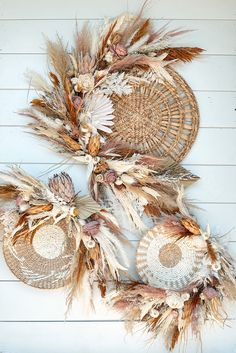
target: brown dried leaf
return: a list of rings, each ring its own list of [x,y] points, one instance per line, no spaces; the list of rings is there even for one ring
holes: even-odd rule
[[[156,52],[158,56],[164,53],[167,53],[167,55],[164,59],[165,61],[178,60],[182,61],[183,62],[191,62],[194,58],[198,56],[204,51],[202,48],[194,47],[177,47],[173,48],[169,47]]]
[[[53,205],[51,204],[41,204],[43,205],[38,205],[32,206],[25,211],[26,216],[27,215],[31,215],[38,214],[42,212],[44,212],[51,211],[53,207]]]
[[[69,136],[70,135],[62,134],[61,136],[64,141],[69,149],[73,150],[74,151],[79,151],[81,149],[81,145],[76,141]]]

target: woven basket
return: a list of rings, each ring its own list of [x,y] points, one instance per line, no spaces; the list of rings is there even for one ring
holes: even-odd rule
[[[202,245],[202,238],[197,236],[190,238],[183,238],[177,241],[176,237],[169,237],[164,227],[160,225],[157,225],[151,230],[147,232],[141,240],[137,249],[136,262],[137,270],[143,282],[147,283],[155,287],[172,290],[180,290],[188,287],[189,284],[193,283],[197,276],[201,267],[202,259],[204,255],[204,249]]]
[[[125,96],[112,96],[114,107],[114,120],[113,133],[109,136],[113,140],[127,144],[129,147],[138,149],[141,154],[151,154],[160,157],[170,157],[173,161],[178,162],[184,158],[193,144],[196,138],[199,126],[199,112],[197,103],[192,91],[183,78],[172,69],[168,68],[169,74],[173,77],[174,85],[166,81],[159,83],[155,81],[150,83],[144,82],[133,86],[133,92]]]
[[[74,237],[69,238],[67,235],[67,226],[65,222],[60,222],[59,224],[55,225],[49,222],[41,227],[35,234],[32,243],[29,238],[19,238],[13,247],[12,238],[6,235],[4,238],[3,246],[4,256],[7,264],[16,277],[28,285],[43,289],[53,289],[63,287],[67,283],[70,271],[71,262],[75,249],[75,241]]]

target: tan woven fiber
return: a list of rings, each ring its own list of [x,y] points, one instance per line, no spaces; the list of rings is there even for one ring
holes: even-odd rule
[[[7,236],[4,237],[3,247],[4,255],[7,264],[16,277],[25,283],[34,287],[45,289],[53,289],[65,286],[69,276],[71,262],[75,249],[75,238],[67,236],[67,226],[65,222],[61,222],[55,226],[50,222],[40,228],[40,233],[34,247],[34,239],[31,245],[30,238],[19,238],[13,247],[11,238]],[[43,234],[44,230],[48,230],[47,239],[50,239],[50,232],[54,237],[50,251],[45,246],[45,240]],[[60,244],[56,243],[57,239],[56,236],[60,234]],[[57,244],[59,247],[62,251],[58,251]],[[47,257],[40,256],[45,253]],[[52,253],[57,254],[56,258]],[[36,231],[35,237],[37,237],[37,233]],[[41,238],[42,240],[42,244],[40,244]]]
[[[152,154],[156,156],[170,157],[177,162],[181,161],[188,153],[196,138],[199,126],[199,112],[197,102],[191,89],[182,77],[172,69],[168,67],[168,71],[174,80],[174,86],[165,80],[163,83],[153,82],[142,82],[133,86],[133,93],[122,97],[114,96],[112,98],[114,106],[114,121],[113,132],[110,136],[111,139],[127,143],[130,147],[138,149],[142,154]]]

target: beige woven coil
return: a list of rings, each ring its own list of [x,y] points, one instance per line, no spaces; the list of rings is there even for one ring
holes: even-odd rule
[[[201,237],[195,236],[191,238],[187,237],[177,241],[177,237],[170,237],[165,228],[161,225],[156,225],[153,229],[148,231],[143,237],[140,242],[137,250],[136,261],[137,270],[142,280],[147,283],[155,287],[173,290],[180,290],[186,288],[197,279],[202,265],[202,261],[204,254],[205,248]]]
[[[68,232],[66,222],[61,222],[55,226],[50,222],[40,228],[34,236],[33,242],[31,243],[30,238],[19,238],[13,247],[11,236],[5,234],[3,245],[4,256],[7,264],[16,277],[25,283],[31,286],[43,289],[53,289],[63,287],[67,283],[70,272],[71,261],[75,250],[75,241],[74,237],[67,237]]]
[[[197,102],[191,89],[182,77],[170,68],[168,70],[174,81],[174,85],[166,81],[162,83],[155,82],[143,82],[133,86],[133,92],[128,95],[122,96],[112,96],[114,107],[114,120],[113,132],[110,136],[113,140],[125,143],[132,148],[137,148],[142,154],[152,154],[156,156],[169,157],[177,162],[181,161],[189,151],[196,138],[199,126],[199,112]]]

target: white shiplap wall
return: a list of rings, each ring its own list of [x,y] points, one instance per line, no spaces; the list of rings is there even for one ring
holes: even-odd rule
[[[209,222],[216,234],[223,234],[235,227],[236,203],[236,63],[236,0],[153,0],[148,6],[147,12],[154,19],[157,26],[161,26],[164,20],[173,20],[172,26],[197,30],[181,38],[178,43],[204,47],[206,51],[203,56],[191,64],[181,65],[177,68],[193,88],[199,103],[201,115],[201,125],[197,141],[184,164],[203,179],[189,189],[188,195],[200,207],[196,211],[202,224]],[[46,61],[42,33],[53,39],[57,32],[67,40],[71,40],[76,18],[83,20],[90,19],[95,23],[105,16],[114,16],[127,10],[137,10],[142,2],[137,0],[121,0],[117,1],[101,0],[34,1],[30,0],[0,0],[0,167],[20,162],[24,168],[35,176],[39,176],[61,160],[55,153],[49,151],[46,144],[24,133],[25,120],[14,113],[18,110],[26,107],[34,93],[29,90],[24,78],[24,72],[30,68],[46,73]],[[154,343],[151,347],[146,345],[146,337],[137,332],[133,337],[126,336],[123,325],[117,314],[110,312],[98,301],[96,314],[86,315],[79,303],[75,304],[66,322],[64,321],[65,303],[65,294],[62,290],[50,291],[43,291],[30,288],[19,282],[11,273],[5,264],[1,254],[0,265],[0,352],[9,353],[81,353],[120,352],[133,353],[165,351],[159,343]],[[236,310],[230,310],[231,324],[232,328],[213,328],[207,331],[203,338],[203,353],[220,353],[225,351],[236,352],[235,322]],[[64,167],[75,179],[77,185],[85,192],[86,186],[83,176],[84,169],[78,166],[68,165]],[[229,245],[236,255],[236,232],[234,228],[226,238],[230,241]],[[133,247],[128,250],[133,260],[137,238],[131,235]],[[190,340],[187,352],[196,352],[197,346]],[[50,173],[43,176],[45,181]],[[135,272],[133,264],[130,272]]]

